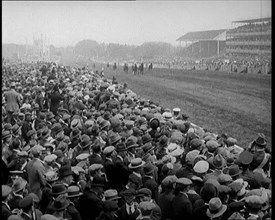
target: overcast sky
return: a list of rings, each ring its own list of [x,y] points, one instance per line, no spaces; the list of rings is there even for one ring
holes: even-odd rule
[[[229,1],[224,0],[208,1],[199,1],[195,0],[191,1],[185,1],[138,1],[134,2],[126,1],[100,1],[94,2],[82,1],[36,1],[2,2],[2,43],[11,43],[24,44],[25,42],[32,43],[33,35],[46,34],[54,46],[63,46],[74,45],[81,40],[86,39],[96,40],[98,42],[111,43],[130,44],[139,45],[145,42],[154,41],[159,41],[177,44],[176,39],[188,32],[195,31],[232,28],[232,21],[265,17],[271,17],[271,0],[264,0],[260,1],[256,0],[243,1],[239,0]]]

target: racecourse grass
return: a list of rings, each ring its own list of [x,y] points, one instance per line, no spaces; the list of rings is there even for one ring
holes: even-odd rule
[[[144,75],[134,75],[130,72],[127,74],[122,71],[122,67],[119,67],[116,71],[112,70],[111,66],[108,68],[104,67],[105,76],[111,79],[114,75],[120,83],[127,82],[129,88],[142,97],[148,99],[152,100],[162,105],[163,107],[172,109],[179,106],[185,114],[189,115],[189,121],[218,134],[226,133],[230,136],[236,138],[239,146],[244,147],[248,145],[257,135],[257,133],[263,133],[267,136],[268,147],[271,148],[271,75],[251,74],[227,73],[214,71],[162,69],[155,69],[151,72],[145,71]]]

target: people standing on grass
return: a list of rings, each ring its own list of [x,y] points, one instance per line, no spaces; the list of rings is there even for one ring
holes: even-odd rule
[[[4,107],[8,114],[2,116],[2,159],[1,168],[2,198],[2,215],[7,220],[14,212],[18,218],[34,218],[38,220],[61,219],[89,220],[94,219],[119,219],[123,220],[148,219],[157,219],[161,220],[186,218],[203,219],[257,219],[266,220],[271,218],[271,180],[270,176],[271,154],[267,147],[267,142],[264,134],[255,135],[248,148],[241,151],[237,146],[237,140],[224,134],[218,135],[194,126],[188,119],[187,115],[180,108],[175,108],[171,111],[152,101],[142,99],[125,85],[119,84],[116,79],[110,80],[100,73],[83,68],[66,67],[66,71],[57,64],[39,62],[16,66],[16,71],[24,73],[31,79],[32,75],[25,69],[32,68],[44,76],[45,81],[41,82],[34,76],[32,83],[26,82],[14,73],[10,74],[12,63],[4,62],[2,73],[7,85],[11,85]],[[20,104],[21,96],[16,91],[15,85],[22,87],[22,91],[43,91],[32,94],[23,108]],[[34,108],[36,117],[32,117]]]

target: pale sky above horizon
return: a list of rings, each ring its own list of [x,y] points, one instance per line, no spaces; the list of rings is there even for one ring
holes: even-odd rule
[[[161,1],[156,1],[52,1],[2,1],[2,43],[31,44],[33,40],[33,35],[37,35],[44,34],[50,39],[50,43],[56,46],[73,46],[78,42],[85,39],[95,40],[100,43],[114,43],[135,45],[139,45],[145,42],[157,41],[166,42],[177,45],[176,39],[188,32],[232,28],[232,21],[258,18],[271,17],[271,0],[254,0],[246,1],[238,0],[230,1],[222,0],[210,1],[206,0],[202,1],[197,0],[189,1]]]

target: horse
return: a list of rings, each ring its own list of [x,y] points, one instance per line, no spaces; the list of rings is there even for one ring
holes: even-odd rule
[[[149,73],[151,71],[153,67],[152,63],[150,63],[149,66],[148,70],[149,68]]]
[[[144,75],[143,74],[144,65],[145,64],[141,63],[138,68],[139,75],[140,74]]]

